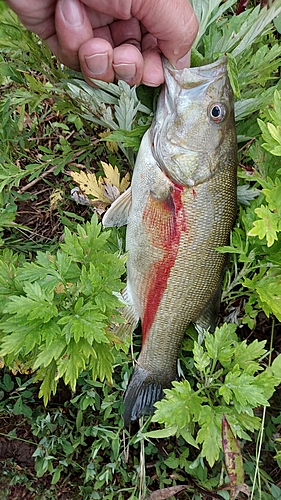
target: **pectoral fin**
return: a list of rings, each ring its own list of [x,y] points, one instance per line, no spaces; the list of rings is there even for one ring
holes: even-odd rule
[[[132,198],[131,187],[129,187],[123,194],[116,199],[108,210],[105,214],[103,218],[102,223],[104,227],[112,227],[114,226],[119,227],[127,224],[130,211],[131,207]]]

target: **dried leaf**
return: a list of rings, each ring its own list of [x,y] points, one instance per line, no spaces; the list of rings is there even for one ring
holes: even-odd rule
[[[245,495],[249,496],[249,491],[247,486],[244,482],[244,471],[243,460],[239,444],[236,438],[233,433],[231,428],[225,416],[223,416],[222,421],[222,444],[225,457],[225,463],[230,482],[229,488],[230,490],[230,499],[235,500],[241,491],[246,494]]]
[[[54,290],[56,294],[66,293],[65,287],[63,283],[61,282],[59,282],[56,286]]]
[[[98,181],[95,174],[80,172],[79,173],[71,172],[72,179],[79,185],[79,188],[74,188],[71,192],[73,198],[77,203],[86,204],[84,205],[90,204],[100,213],[104,212],[107,205],[111,204],[123,192],[129,187],[129,174],[127,173],[121,181],[120,178],[120,173],[116,165],[114,168],[111,164],[101,161],[105,176],[104,178],[100,176]],[[86,195],[93,196],[94,200],[88,199]],[[102,206],[97,206],[97,201],[98,204],[102,203]]]
[[[79,186],[81,190],[84,194],[90,195],[99,200],[104,202],[109,203],[108,198],[104,194],[104,188],[103,181],[101,176],[98,181],[95,174],[80,172],[81,173],[74,172],[70,172],[73,179]]]
[[[170,498],[175,495],[180,493],[188,488],[188,485],[179,485],[177,486],[169,487],[159,490],[157,490],[151,493],[147,499],[148,500],[165,500]]]
[[[4,368],[4,360],[3,356],[0,356],[0,369]]]
[[[101,161],[101,164],[105,174],[106,178],[105,177],[105,182],[111,185],[114,185],[119,188],[120,180],[120,174],[118,169],[117,166],[113,167],[112,166],[111,164],[107,164],[106,162]]]
[[[87,196],[82,193],[79,187],[76,187],[71,190],[71,196],[74,201],[78,204],[84,205],[88,205],[88,207],[91,203],[90,200]]]
[[[122,179],[119,186],[120,193],[123,193],[130,185],[130,176],[128,172]]]
[[[114,153],[117,153],[119,148],[118,147],[118,143],[114,141],[106,141],[106,145],[109,150]],[[102,132],[98,135],[102,138],[105,138],[109,136],[111,133],[111,131],[109,130]]]
[[[102,215],[106,210],[106,208],[109,204],[107,201],[106,203],[98,200],[89,200],[91,201],[91,205],[95,211],[98,215]]]
[[[63,293],[64,294],[73,287],[73,283],[69,282],[67,283],[67,287],[61,282],[59,282],[54,289],[55,293],[59,294]]]
[[[130,184],[129,179],[130,177],[128,172],[120,182],[120,173],[116,165],[114,168],[111,164],[104,163],[106,162],[101,161],[102,167],[104,171],[106,177],[104,180],[105,183],[113,186],[117,187],[120,193],[124,192],[129,186]]]
[[[87,206],[92,206],[92,207],[97,213],[97,214],[101,215],[105,212],[106,208],[109,204],[109,201],[104,202],[96,199],[94,200],[88,198],[88,196],[82,193],[79,187],[76,187],[71,190],[71,196],[74,201],[78,204],[84,205]],[[112,200],[107,192],[106,185],[105,188],[105,196]],[[119,196],[119,192],[117,189],[118,193],[118,197]],[[114,199],[111,201],[114,201],[115,197]]]
[[[110,184],[105,183],[105,195],[109,198],[111,202],[115,201],[120,195],[120,192],[116,186],[108,185]]]
[[[63,190],[58,188],[59,189],[55,189],[50,196],[50,209],[51,211],[57,209],[58,201],[62,200],[62,198]]]
[[[18,373],[23,374],[28,374],[32,373],[32,370],[29,364],[27,362],[25,365],[22,361],[18,360],[15,360],[17,361],[14,361],[12,366],[9,366],[9,368],[14,376],[16,376]]]

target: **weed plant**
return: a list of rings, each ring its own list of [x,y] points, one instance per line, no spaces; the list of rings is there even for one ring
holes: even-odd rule
[[[250,7],[238,16],[236,1],[202,0],[193,2],[201,27],[192,54],[192,65],[209,63],[227,52],[229,59],[229,73],[236,98],[235,106],[239,146],[238,215],[229,246],[217,250],[231,254],[222,294],[221,323],[213,335],[190,327],[183,343],[179,366],[182,379],[167,390],[153,417],[141,421],[128,431],[123,429],[123,394],[131,372],[130,340],[115,337],[114,326],[122,321],[122,305],[119,293],[125,282],[124,232],[103,231],[99,219],[102,208],[79,193],[78,199],[87,205],[77,205],[70,196],[75,186],[71,172],[89,172],[103,175],[101,160],[116,166],[122,175],[131,170],[141,137],[152,121],[158,90],[144,88],[130,89],[125,83],[113,84],[99,83],[99,88],[90,88],[78,74],[63,68],[35,36],[25,31],[5,5],[0,4],[0,237],[0,429],[1,491],[3,498],[20,498],[19,484],[34,498],[132,499],[175,498],[176,493],[193,500],[209,498],[271,500],[281,498],[280,394],[281,368],[279,333],[281,317],[281,146],[280,27],[281,3],[277,0],[268,8]],[[7,443],[13,443],[16,450],[25,444],[33,457],[36,477],[31,466],[24,468],[2,452]],[[35,207],[45,227],[22,215],[26,207]],[[134,356],[139,349],[140,339],[136,333],[131,349]],[[236,456],[232,471],[228,458]]]

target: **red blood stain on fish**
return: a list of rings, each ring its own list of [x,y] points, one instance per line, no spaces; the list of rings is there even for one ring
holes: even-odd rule
[[[152,325],[162,297],[166,289],[168,280],[176,259],[182,233],[187,231],[187,226],[185,212],[182,200],[182,196],[183,187],[174,184],[171,189],[170,193],[165,200],[156,200],[151,193],[143,214],[143,220],[149,233],[151,240],[153,246],[162,250],[163,254],[162,259],[154,263],[151,273],[142,322],[143,343],[144,343]]]

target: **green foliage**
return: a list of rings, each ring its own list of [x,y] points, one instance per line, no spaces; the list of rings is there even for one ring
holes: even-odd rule
[[[0,403],[0,411],[4,411],[11,417],[19,414],[15,405],[16,398],[20,397],[26,406],[28,412],[20,412],[26,416],[24,436],[29,426],[32,438],[26,441],[33,445],[33,456],[35,461],[37,498],[44,498],[39,494],[40,477],[51,475],[53,486],[68,477],[67,482],[71,484],[73,478],[70,498],[81,498],[91,500],[93,491],[97,492],[95,498],[125,498],[120,496],[119,489],[129,492],[133,495],[134,489],[131,485],[137,482],[137,462],[126,465],[123,460],[121,435],[123,430],[123,423],[122,414],[123,408],[121,396],[122,387],[119,383],[127,367],[127,355],[120,351],[118,361],[124,366],[123,373],[116,377],[112,387],[105,382],[93,381],[90,372],[84,372],[78,377],[76,394],[74,398],[68,393],[65,403],[49,405],[48,410],[39,405],[36,395],[36,386],[30,378],[28,382],[21,382],[19,377],[14,377],[6,373],[0,379],[0,396],[3,387],[4,396]],[[21,438],[17,434],[21,429],[20,425],[15,424],[7,437],[13,442],[19,442]],[[118,484],[114,483],[118,477]]]
[[[33,384],[33,379],[31,378],[24,382],[22,380],[20,377],[15,377],[13,381],[12,377],[6,372],[3,377],[2,382],[0,379],[0,411],[5,409],[8,412],[17,416],[19,415],[23,415],[28,418],[32,416],[32,410],[30,405],[34,402],[35,387],[31,385]]]
[[[277,156],[281,156],[281,97],[280,93],[276,90],[274,94],[273,106],[265,110],[265,114],[268,121],[266,123],[259,119],[258,122],[262,132],[262,137],[265,141],[261,146],[272,154]]]
[[[247,164],[249,161],[256,166],[249,174],[246,169],[241,169],[239,176],[241,180],[253,193],[256,197],[245,206],[241,206],[238,221],[231,238],[231,245],[220,250],[230,252],[233,258],[233,266],[227,273],[227,282],[222,297],[230,303],[240,297],[244,297],[243,315],[239,321],[253,328],[260,309],[268,316],[273,313],[280,321],[281,317],[280,301],[281,293],[280,283],[281,269],[280,247],[281,191],[280,165],[277,155],[272,153],[276,152],[276,141],[270,133],[273,127],[277,130],[280,125],[280,93],[275,90],[272,105],[263,107],[261,115],[264,120],[258,119],[263,138],[259,137],[247,148],[243,161]],[[246,130],[249,125],[247,121],[239,127],[241,131]]]
[[[217,328],[213,335],[206,332],[204,342],[200,345],[194,341],[193,356],[194,364],[187,376],[196,381],[193,388],[188,380],[173,383],[173,389],[165,391],[165,399],[155,404],[157,410],[151,420],[165,424],[166,429],[166,437],[172,434],[183,437],[191,446],[200,447],[199,457],[205,457],[212,468],[219,458],[222,448],[221,439],[223,414],[228,421],[235,435],[242,439],[250,439],[248,431],[252,432],[260,427],[260,419],[254,415],[253,409],[259,405],[267,406],[276,386],[280,383],[281,379],[273,373],[270,368],[263,368],[259,362],[266,352],[264,348],[265,341],[261,342],[255,341],[247,346],[246,341],[240,342],[235,332],[236,328],[234,324],[224,324],[221,328]],[[146,437],[165,437],[164,431],[152,431],[147,433]]]
[[[114,358],[114,354],[122,343],[111,331],[112,324],[120,320],[117,310],[120,304],[116,294],[123,286],[120,277],[124,272],[125,258],[111,251],[108,242],[110,232],[101,233],[101,227],[97,222],[97,217],[93,216],[91,221],[83,225],[77,225],[77,233],[72,233],[65,227],[65,238],[56,254],[39,252],[34,262],[23,262],[19,267],[15,266],[16,257],[9,251],[3,251],[3,258],[0,262],[1,302],[2,317],[0,322],[1,340],[1,355],[5,357],[9,365],[19,358],[28,361],[33,370],[37,370],[36,379],[43,380],[40,391],[46,405],[51,392],[55,392],[60,377],[75,391],[78,375],[86,368],[91,370],[93,378],[106,379],[111,383]]]
[[[132,151],[137,150],[142,136],[151,123],[152,117],[152,110],[142,103],[138,97],[135,88],[131,88],[126,82],[119,80],[118,85],[92,80],[100,88],[93,88],[81,80],[71,80],[66,82],[67,91],[72,99],[79,102],[81,107],[80,113],[82,117],[89,121],[110,129],[114,131],[109,138],[109,140],[117,141],[130,163],[133,163],[135,156]]]
[[[243,120],[252,113],[259,111],[261,107],[273,100],[274,89],[280,88],[280,82],[277,71],[280,65],[280,48],[275,36],[272,36],[272,26],[271,21],[280,13],[281,9],[279,2],[272,3],[268,9],[257,6],[253,9],[247,9],[238,16],[234,15],[233,9],[235,2],[231,0],[222,3],[218,0],[207,1],[203,0],[199,2],[194,2],[193,6],[200,22],[200,28],[192,52],[192,65],[200,65],[212,62],[226,54],[229,56],[228,69],[231,82],[237,101],[235,105],[236,121]],[[264,90],[261,95],[261,86]]]

